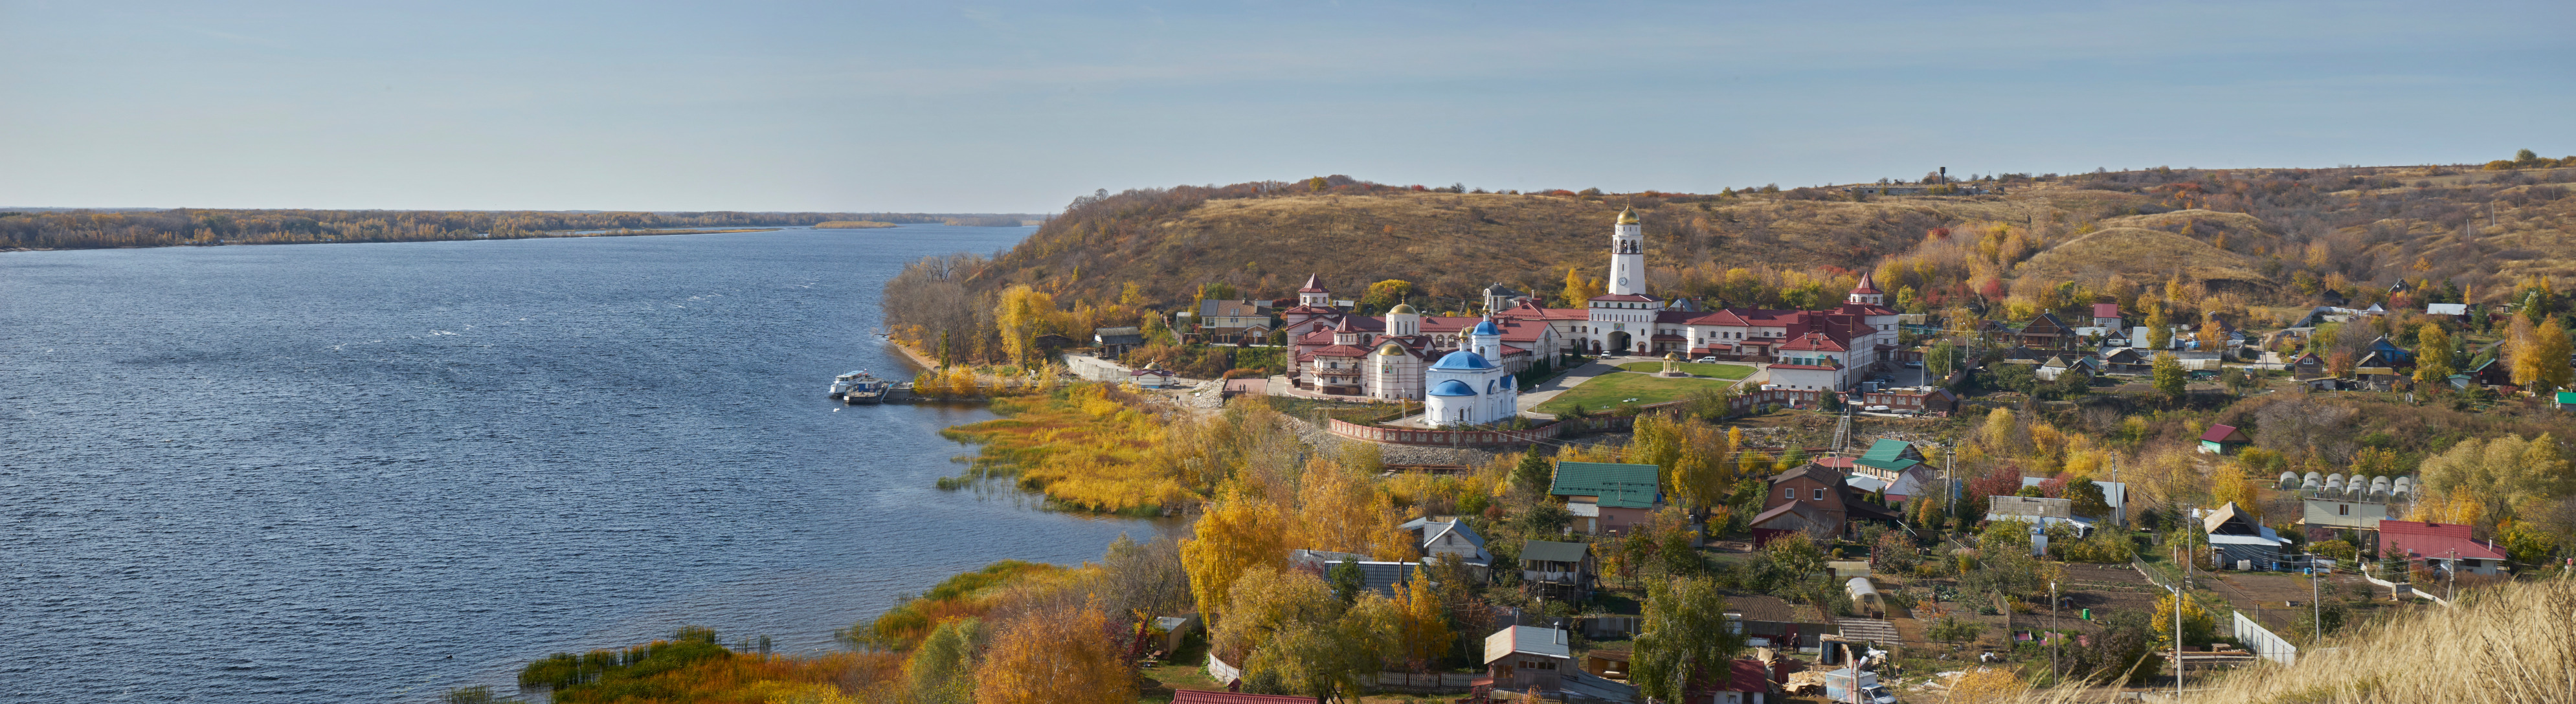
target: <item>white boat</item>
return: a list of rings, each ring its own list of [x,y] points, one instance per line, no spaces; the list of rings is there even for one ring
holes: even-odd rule
[[[842,399],[851,388],[864,382],[874,380],[873,376],[864,370],[856,370],[837,376],[830,387],[829,397],[836,399]]]

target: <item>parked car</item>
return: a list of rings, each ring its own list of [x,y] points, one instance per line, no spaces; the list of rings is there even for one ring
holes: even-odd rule
[[[1718,363],[1718,359],[1713,356],[1704,356],[1691,361],[1695,363],[1708,364]]]
[[[1923,368],[1924,364],[1920,361],[1906,361],[1903,366],[1907,368],[1911,368],[1916,369]]]

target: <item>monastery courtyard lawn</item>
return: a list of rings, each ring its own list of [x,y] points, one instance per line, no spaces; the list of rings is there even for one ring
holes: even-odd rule
[[[1732,380],[1740,380],[1748,377],[1758,369],[1754,366],[1741,364],[1706,364],[1685,362],[1677,365],[1679,371],[1696,376]],[[1619,365],[1619,368],[1629,371],[1652,374],[1662,371],[1663,362],[1635,362]]]
[[[1561,414],[1578,403],[1588,412],[1601,412],[1629,403],[1644,405],[1677,400],[1696,390],[1723,388],[1735,382],[1701,378],[1664,378],[1645,373],[1622,372],[1599,375],[1574,388],[1565,391],[1531,409],[1538,413]]]

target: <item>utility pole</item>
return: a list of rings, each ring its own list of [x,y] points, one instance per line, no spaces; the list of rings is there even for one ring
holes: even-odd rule
[[[2051,686],[2057,686],[2059,674],[2059,646],[2057,642],[2058,616],[2059,601],[2058,596],[2058,583],[2052,580],[2050,584],[2051,594],[2051,611],[2050,630],[2048,634],[2051,656]]]
[[[2175,703],[2181,702],[2183,668],[2183,643],[2181,638],[2182,610],[2182,591],[2176,587],[2168,586],[2168,590],[2172,593],[2174,600],[2173,609],[2173,658]]]

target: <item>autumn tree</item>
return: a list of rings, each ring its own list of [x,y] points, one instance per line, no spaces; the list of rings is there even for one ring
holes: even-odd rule
[[[2208,644],[2214,638],[2216,626],[2214,618],[2196,596],[2185,594],[2181,601],[2181,631],[2182,641],[2185,646],[2199,646]],[[2173,645],[2176,601],[2171,593],[2158,596],[2153,619],[2158,629],[2157,644],[2159,648],[2170,649]]]
[[[1289,549],[1288,523],[1277,509],[1240,485],[1229,485],[1194,526],[1192,539],[1180,541],[1181,558],[1189,577],[1191,592],[1204,612],[1212,606],[1226,605],[1235,583],[1246,571],[1284,567]],[[1219,623],[1233,615],[1220,611],[1213,616]]]
[[[2437,385],[2446,384],[2449,376],[2454,373],[2452,362],[2452,342],[2446,331],[2437,324],[2426,323],[2418,331],[2418,347],[2416,355],[2416,367],[2413,378],[2419,385]]]
[[[1642,695],[1659,701],[1681,701],[1694,676],[1727,676],[1733,656],[1745,645],[1744,636],[1730,630],[1723,593],[1712,579],[1692,577],[1650,582],[1634,651],[1632,678]]]
[[[2160,352],[2155,357],[2152,364],[2152,384],[2155,389],[2166,397],[2169,402],[2178,402],[2184,397],[2186,390],[2187,374],[2176,356],[2168,352]]]
[[[977,680],[972,674],[978,618],[961,618],[942,622],[906,657],[904,675],[914,701],[924,704],[967,704],[973,701]]]
[[[1928,377],[1934,379],[1946,378],[1956,364],[1957,350],[1947,339],[1935,343],[1927,352],[1925,358],[1925,372]]]
[[[1370,284],[1358,304],[1363,310],[1374,311],[1383,311],[1403,302],[1414,293],[1414,285],[1408,281],[1389,279]]]
[[[2198,336],[2199,350],[2206,352],[2218,352],[2226,349],[2226,334],[2223,324],[2214,316],[2208,316],[2201,327]]]
[[[1096,601],[1070,613],[1034,611],[1011,621],[999,629],[978,670],[974,701],[984,704],[1125,704],[1137,698],[1135,673],[1124,659],[1124,650],[1115,639],[1119,629]]]
[[[1403,661],[1412,671],[1426,671],[1433,667],[1450,648],[1458,636],[1449,629],[1447,611],[1433,584],[1434,580],[1424,565],[1417,565],[1411,579],[1395,597],[1395,604],[1401,616],[1401,641],[1404,647]]]
[[[2259,522],[2263,517],[2258,482],[2248,474],[2243,466],[2230,461],[2213,470],[2210,502],[2213,507],[2233,503],[2252,520]]]
[[[2171,322],[2166,313],[2164,305],[2160,303],[2150,307],[2144,324],[2148,328],[2146,342],[2149,349],[2162,350],[2169,349],[2171,342]]]
[[[1051,296],[1023,284],[1012,286],[1003,292],[994,314],[1004,350],[1012,362],[1024,368],[1031,366],[1036,352],[1033,339],[1046,330],[1057,311]]]

